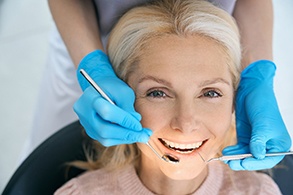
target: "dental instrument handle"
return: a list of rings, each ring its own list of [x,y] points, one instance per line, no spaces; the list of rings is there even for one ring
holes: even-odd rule
[[[222,156],[217,158],[213,158],[207,161],[208,162],[216,160],[224,161],[229,160],[238,160],[250,157],[254,157],[253,156],[252,154],[240,154],[238,155],[230,155]],[[293,153],[293,151],[288,151],[290,152],[282,152],[268,153],[265,155],[266,157],[275,156],[288,155],[292,155]]]
[[[229,155],[213,158],[212,158],[206,161],[207,163],[213,161],[218,160],[223,161],[232,160],[236,160],[243,159],[248,157],[252,157],[252,154],[241,154],[239,155]]]
[[[164,159],[166,162],[166,158],[165,160],[164,156],[162,156],[151,146],[149,142],[144,143],[155,153],[157,157]]]
[[[99,92],[101,96],[107,100],[109,102],[114,105],[115,105],[115,104],[104,92],[94,81],[85,71],[84,69],[81,69],[80,72],[85,78],[94,88],[95,89]]]
[[[233,155],[229,156],[231,155],[223,156],[222,156],[217,159],[223,161],[230,160],[237,160],[246,158],[254,156],[251,154],[241,154],[239,155]]]
[[[274,156],[287,155],[292,155],[293,153],[293,151],[289,151],[287,152],[283,152],[269,153],[264,156]]]

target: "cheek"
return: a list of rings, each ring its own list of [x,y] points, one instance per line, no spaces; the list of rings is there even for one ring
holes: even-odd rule
[[[213,139],[220,144],[220,143],[225,137],[230,128],[232,123],[233,110],[233,106],[229,98],[229,101],[227,100],[222,103],[222,104],[215,106],[206,107],[203,112],[202,114],[205,126],[208,131],[213,135]]]
[[[216,138],[221,139],[223,139],[226,135],[230,128],[232,123],[232,113],[231,111],[229,112],[223,112],[216,117],[218,118],[213,121],[215,122],[211,124],[214,126],[210,129],[212,129],[212,133],[214,134]]]
[[[232,116],[233,118],[232,111],[230,110],[225,111],[227,112],[222,112],[214,118],[213,123],[210,123],[210,125],[208,128],[210,132],[213,136],[213,138],[210,143],[210,154],[213,155],[209,157],[211,157],[222,151],[221,150],[225,147],[225,146],[230,145],[231,140],[234,135],[231,134]]]
[[[167,118],[168,118],[166,114],[167,114],[166,109],[163,108],[159,106],[155,106],[146,102],[142,100],[137,99],[135,103],[135,108],[137,112],[141,114],[142,118],[141,123],[143,127],[149,128],[154,131],[156,130],[154,129],[160,129],[160,128],[165,122]]]

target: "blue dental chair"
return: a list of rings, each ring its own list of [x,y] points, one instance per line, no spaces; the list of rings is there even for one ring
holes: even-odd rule
[[[52,194],[67,181],[85,171],[79,169],[67,166],[66,163],[76,160],[86,160],[84,153],[83,146],[90,144],[89,137],[84,132],[82,127],[78,121],[77,121],[60,130],[45,141],[29,155],[27,159],[22,163],[13,175],[3,191],[2,195],[41,195]],[[280,163],[279,165],[272,169],[272,177],[278,185],[284,195],[293,195],[293,155],[285,157]]]

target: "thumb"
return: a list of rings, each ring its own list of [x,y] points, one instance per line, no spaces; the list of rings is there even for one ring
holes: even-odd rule
[[[265,136],[264,135],[260,136],[256,135],[254,136],[252,136],[249,147],[250,147],[250,151],[253,156],[258,159],[262,159],[265,158],[266,150],[266,144],[267,140]]]
[[[133,116],[136,120],[141,121],[142,117],[141,116],[138,112],[135,111],[134,104],[131,100],[124,100],[124,101],[121,107],[120,108],[124,110]]]
[[[122,81],[119,90],[117,90],[113,89],[113,93],[116,93],[114,94],[115,102],[116,102],[118,107],[129,113],[135,118],[139,121],[141,120],[141,115],[137,112],[136,112],[134,107],[135,99],[135,95],[134,91]],[[119,97],[117,98],[115,98],[115,97]]]

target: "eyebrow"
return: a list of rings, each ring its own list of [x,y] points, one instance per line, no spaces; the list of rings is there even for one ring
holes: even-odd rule
[[[163,84],[170,87],[173,85],[171,83],[163,79],[157,78],[153,76],[148,75],[143,77],[137,82],[141,83],[146,80],[152,80],[158,83]],[[217,83],[221,83],[226,84],[229,86],[230,86],[230,83],[226,80],[222,78],[217,78],[213,79],[204,81],[199,84],[199,87],[203,87],[209,85]]]
[[[151,80],[164,85],[169,86],[167,87],[172,87],[172,84],[170,82],[163,79],[160,79],[153,76],[148,75],[144,77],[143,77],[140,79],[139,79],[138,83],[141,83],[147,80]],[[216,79],[207,80],[202,82],[197,86],[202,87],[209,85],[211,85],[217,83],[221,83],[225,84],[229,86],[231,85],[228,81],[222,78],[214,78]]]
[[[168,86],[172,86],[172,84],[170,82],[163,79],[160,79],[153,76],[148,75],[144,77],[143,77],[140,79],[139,79],[138,83],[141,83],[146,80],[152,80],[158,83],[160,83]],[[223,83],[229,85],[231,84],[226,80],[222,78],[216,78],[214,79],[204,81],[199,84],[200,87],[213,84],[218,83]]]
[[[153,76],[148,75],[146,76],[145,76],[138,80],[140,81],[137,82],[141,83],[146,80],[152,80],[158,83],[163,84],[170,87],[173,85],[171,83],[163,79],[157,78]]]
[[[214,78],[216,79],[208,80],[204,81],[199,84],[199,87],[203,87],[209,85],[217,83],[221,83],[226,84],[229,86],[231,85],[228,81],[222,78]]]

